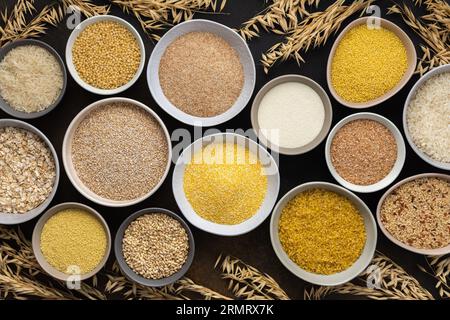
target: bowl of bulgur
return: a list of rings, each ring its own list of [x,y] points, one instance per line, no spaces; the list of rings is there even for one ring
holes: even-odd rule
[[[55,150],[49,139],[37,128],[25,122],[11,119],[0,119],[0,224],[10,225],[23,223],[34,218],[43,212],[51,202],[56,192],[59,181],[60,171],[58,158]]]
[[[296,276],[311,283],[324,286],[336,286],[352,280],[365,270],[370,263],[374,255],[377,241],[377,230],[375,220],[370,210],[364,202],[354,194],[346,189],[337,185],[325,182],[310,182],[298,186],[292,189],[281,198],[273,211],[270,224],[270,235],[273,248],[277,256],[283,265]]]
[[[117,231],[114,246],[115,255],[120,269],[129,280],[145,286],[159,287],[171,284],[181,278],[189,269],[193,261],[195,249],[194,237],[188,225],[180,216],[169,210],[161,208],[147,208],[130,215],[121,225]]]
[[[113,95],[124,91],[130,87],[136,82],[143,70],[145,62],[145,49],[143,41],[136,29],[129,23],[123,19],[110,15],[101,15],[88,18],[74,28],[67,42],[65,54],[68,71],[76,82],[85,89],[96,94],[105,95]]]
[[[100,100],[93,103],[82,110],[72,121],[65,133],[62,150],[62,157],[65,170],[74,187],[84,196],[90,200],[105,206],[120,207],[136,204],[148,198],[159,189],[166,177],[170,168],[172,153],[171,141],[169,133],[165,125],[156,113],[147,106],[135,100],[117,97]]]
[[[412,252],[425,255],[444,255],[450,253],[450,175],[434,173],[426,173],[409,177],[399,182],[386,191],[378,203],[377,212],[377,219],[380,229],[389,240],[401,247]]]

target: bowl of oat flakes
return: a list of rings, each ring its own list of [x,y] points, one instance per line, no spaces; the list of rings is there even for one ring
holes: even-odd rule
[[[404,249],[420,254],[432,256],[450,254],[450,175],[434,173],[427,173],[409,177],[397,183],[388,190],[379,201],[376,216],[381,230],[388,239]]]
[[[8,225],[19,224],[31,220],[43,212],[51,202],[56,192],[60,174],[59,164],[56,152],[49,139],[39,130],[33,126],[22,121],[10,119],[0,119],[0,224]]]

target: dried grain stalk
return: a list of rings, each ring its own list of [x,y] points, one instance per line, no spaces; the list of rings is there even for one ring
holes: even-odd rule
[[[372,261],[371,266],[364,271],[355,281],[346,283],[342,285],[334,287],[313,287],[309,290],[304,290],[304,298],[308,300],[319,300],[330,294],[345,294],[365,297],[376,300],[434,300],[432,294],[427,290],[413,277],[406,272],[403,268],[381,253],[377,253]],[[367,283],[372,283],[376,281],[380,287],[369,287]],[[374,278],[375,274],[380,277],[378,279]]]
[[[308,16],[310,13],[309,7],[313,6],[318,7],[320,0],[272,0],[270,5],[269,5],[261,12],[247,21],[243,23],[242,27],[238,30],[241,35],[244,39],[249,40],[260,35],[261,29],[265,30],[267,32],[272,32],[276,34],[285,34],[295,29],[298,23],[304,16]]]
[[[266,274],[240,260],[240,259],[229,256],[223,258],[219,255],[214,268],[220,267],[218,268],[222,271],[221,278],[229,281],[228,289],[232,291],[237,298],[242,298],[248,300],[288,300],[290,299],[286,293],[273,278]]]
[[[437,282],[435,286],[441,298],[448,299],[450,298],[450,255],[444,255],[442,256],[430,256],[425,258],[427,265],[427,269],[419,265],[419,269],[424,272],[435,278]]]
[[[421,37],[424,43],[420,46],[423,54],[417,66],[416,73],[422,75],[437,66],[450,63],[450,6],[445,1],[435,0],[426,0],[422,2],[426,7],[428,14],[419,18],[415,16],[410,8],[406,4],[393,6],[388,9],[388,14],[399,14],[408,26],[417,34]]]
[[[284,61],[288,59],[294,59],[299,64],[305,61],[301,53],[308,51],[311,48],[315,48],[324,45],[330,36],[338,30],[344,21],[352,15],[360,11],[364,12],[375,0],[357,0],[348,5],[345,5],[345,0],[338,0],[323,11],[315,12],[311,14],[298,24],[293,31],[286,36],[285,42],[274,44],[266,53],[262,55],[262,63],[266,74],[269,70],[277,61]]]
[[[194,13],[201,11],[217,12],[222,10],[226,4],[226,0],[110,0],[112,4],[120,6],[124,12],[135,16],[142,28],[152,39],[157,40],[160,38],[157,32],[184,21],[192,19]]]

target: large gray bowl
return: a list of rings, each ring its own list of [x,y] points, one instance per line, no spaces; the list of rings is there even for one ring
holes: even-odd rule
[[[49,106],[44,110],[37,112],[28,113],[19,111],[13,108],[0,96],[0,109],[1,109],[8,114],[14,117],[22,119],[32,119],[40,117],[50,112],[59,104],[63,97],[66,89],[67,81],[67,75],[65,66],[63,61],[60,56],[52,47],[45,43],[41,41],[30,39],[24,40],[18,40],[10,43],[0,49],[0,61],[2,61],[5,55],[11,50],[19,46],[32,45],[38,46],[44,48],[54,56],[58,62],[62,71],[63,77],[63,86],[59,96],[54,103]]]
[[[0,119],[0,128],[7,127],[14,127],[24,129],[33,133],[40,137],[45,143],[48,147],[53,157],[55,164],[55,179],[52,191],[47,198],[42,204],[26,213],[21,214],[17,214],[5,213],[0,212],[0,224],[9,225],[19,224],[30,220],[34,218],[43,212],[48,206],[51,202],[56,192],[58,186],[60,174],[60,170],[58,158],[55,150],[49,139],[39,130],[33,126],[25,122],[19,120],[9,119]]]
[[[159,287],[171,284],[179,279],[187,272],[191,265],[194,257],[195,249],[194,237],[189,227],[183,219],[182,219],[176,214],[169,210],[161,208],[148,208],[139,211],[129,216],[121,225],[117,231],[114,246],[115,255],[120,269],[127,278],[132,281],[145,286],[154,287]],[[160,279],[148,279],[141,276],[134,272],[128,265],[125,260],[123,255],[122,244],[124,233],[126,229],[132,221],[143,215],[154,213],[164,213],[180,222],[187,232],[189,244],[189,249],[187,258],[184,264],[180,270],[174,274],[168,277]]]

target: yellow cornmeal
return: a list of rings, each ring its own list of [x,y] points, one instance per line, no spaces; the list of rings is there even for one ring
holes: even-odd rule
[[[359,257],[364,247],[366,239],[365,227],[362,216],[354,205],[345,197],[333,192],[321,189],[313,189],[301,193],[289,201],[282,211],[279,223],[279,237],[283,248],[289,258],[303,269],[310,272],[327,275],[337,273],[348,269]]]
[[[347,32],[339,43],[332,61],[331,70],[331,76],[332,84],[338,95],[343,99],[350,102],[359,103],[373,100],[381,96],[391,90],[399,83],[406,71],[408,64],[406,50],[401,40],[392,32],[384,28],[370,29],[365,25],[361,25],[353,28]]]
[[[186,167],[183,184],[186,196],[194,211],[205,219],[219,224],[230,225],[238,224],[252,217],[259,209],[265,197],[267,189],[267,177],[263,168],[256,155],[244,147],[231,143],[218,143],[209,145],[196,153]]]
[[[58,270],[65,273],[71,273],[74,265],[80,269],[81,274],[85,274],[91,271],[99,265],[105,254],[107,245],[107,236],[104,228],[100,221],[94,216],[88,212],[78,209],[67,209],[59,212],[51,217],[44,225],[41,235],[41,250],[48,263]]]

